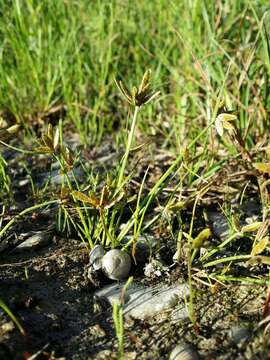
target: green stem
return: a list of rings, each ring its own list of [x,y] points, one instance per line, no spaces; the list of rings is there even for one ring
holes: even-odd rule
[[[8,144],[1,140],[0,139],[0,144],[6,147],[16,151],[19,152],[26,154],[35,154],[36,156],[37,152],[35,151],[33,151],[21,149]]]
[[[193,228],[195,216],[196,209],[198,201],[198,197],[196,197],[195,201],[193,206],[192,215],[189,232],[187,248],[187,255],[188,275],[188,280],[190,292],[189,305],[189,315],[190,319],[194,326],[196,323],[196,319],[194,309],[194,296],[192,284],[192,260],[191,247],[191,243]]]
[[[95,247],[94,246],[93,242],[89,235],[89,230],[82,211],[80,209],[78,205],[78,202],[74,196],[73,195],[73,199],[76,206],[76,210],[79,216],[83,226],[84,230],[84,234],[88,241],[91,248]],[[55,159],[57,160],[60,165],[61,170],[63,173],[68,185],[68,187],[71,193],[72,193],[73,189],[72,183],[67,171],[67,170],[61,158],[60,158],[56,155],[54,155]],[[72,168],[71,172],[73,176],[78,190],[79,190],[79,186],[74,173],[73,169]],[[62,187],[64,186],[64,182],[62,180]]]
[[[244,235],[240,232],[236,233],[235,233],[226,239],[217,247],[204,255],[200,260],[201,264],[203,262],[210,257],[226,246],[227,244],[236,239],[237,239]]]
[[[10,318],[15,324],[19,330],[21,334],[25,336],[26,334],[25,330],[24,329],[20,323],[15,316],[8,307],[3,301],[4,300],[0,299],[0,306],[7,314]]]
[[[0,232],[0,239],[4,234],[13,224],[18,218],[22,216],[39,208],[44,207],[48,205],[54,204],[59,202],[59,200],[51,200],[41,204],[35,205],[29,208],[25,209],[19,213],[20,214],[14,216],[3,228]]]
[[[173,162],[172,164],[161,177],[143,200],[140,206],[140,210],[139,214],[140,216],[143,211],[145,213],[148,207],[152,201],[154,197],[158,194],[161,189],[162,185],[182,160],[183,156],[182,151]],[[130,230],[134,223],[134,217],[132,217],[132,218],[118,236],[117,241],[120,242],[128,232]],[[213,125],[214,121],[214,119],[207,127],[203,129],[197,137],[188,145],[188,149],[192,148],[194,145],[205,132],[209,130],[209,128]]]
[[[248,260],[252,258],[254,256],[250,255],[238,255],[236,256],[232,256],[225,258],[218,259],[207,263],[202,265],[204,268],[207,267],[213,266],[224,263],[234,261],[239,261]]]
[[[140,107],[136,105],[135,110],[133,116],[130,132],[129,133],[127,146],[123,159],[120,170],[119,175],[117,186],[117,188],[120,188],[122,186],[124,175],[125,170],[131,147],[133,138],[134,138],[135,126],[136,126],[137,118]]]

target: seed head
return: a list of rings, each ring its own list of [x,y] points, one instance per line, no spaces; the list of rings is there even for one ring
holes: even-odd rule
[[[158,96],[160,93],[158,90],[157,92],[151,91],[150,86],[151,70],[147,70],[144,74],[141,82],[139,86],[140,87],[133,86],[130,92],[126,86],[121,82],[123,81],[117,81],[115,78],[115,82],[119,90],[123,96],[129,103],[139,107],[148,103]]]

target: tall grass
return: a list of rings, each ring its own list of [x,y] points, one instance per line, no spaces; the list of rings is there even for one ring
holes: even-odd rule
[[[165,145],[176,151],[187,139],[194,138],[201,127],[209,123],[212,104],[225,78],[230,64],[230,71],[223,95],[229,105],[236,105],[240,108],[242,129],[249,125],[254,132],[263,133],[266,121],[267,95],[267,79],[269,75],[269,49],[267,31],[269,16],[267,12],[267,1],[252,2],[240,1],[211,2],[201,1],[153,1],[149,2],[105,1],[88,2],[83,0],[70,2],[1,0],[0,5],[0,61],[0,106],[4,116],[27,124],[45,119],[53,112],[60,117],[65,115],[65,121],[74,124],[84,141],[89,143],[99,141],[106,132],[111,132],[117,121],[122,121],[126,106],[116,93],[113,78],[117,73],[127,80],[127,86],[137,82],[147,67],[153,69],[154,84],[165,94],[158,110],[150,106],[144,115],[140,128],[146,135],[161,134],[166,138]],[[248,141],[252,145],[254,139],[249,135]]]

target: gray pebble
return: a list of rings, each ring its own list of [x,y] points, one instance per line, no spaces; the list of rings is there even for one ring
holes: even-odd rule
[[[195,349],[190,345],[183,342],[184,343],[179,344],[174,348],[170,354],[169,360],[198,360],[200,359],[199,355]]]
[[[17,246],[13,251],[14,252],[18,252],[30,250],[34,250],[45,246],[49,244],[52,241],[53,233],[52,231],[37,231],[37,232],[29,237],[24,241]]]
[[[181,300],[189,296],[189,288],[187,283],[179,284],[175,284],[171,286],[160,285],[152,287],[152,286],[147,287],[133,283],[127,289],[125,293],[125,301],[123,307],[123,313],[134,318],[143,320],[152,317],[161,313],[162,311],[167,310],[175,306]],[[105,301],[112,305],[115,303],[120,303],[123,286],[126,284],[125,283],[109,285],[95,292],[94,298],[97,300]]]
[[[252,334],[250,329],[248,327],[242,326],[234,326],[230,329],[230,333],[229,334],[232,341],[235,345],[240,346],[241,346],[250,339]]]

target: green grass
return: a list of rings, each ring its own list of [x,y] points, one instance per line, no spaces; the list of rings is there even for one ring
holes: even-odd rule
[[[7,129],[15,123],[20,125],[16,140],[7,141],[0,136],[1,144],[28,154],[47,152],[47,156],[60,164],[63,181],[56,196],[47,183],[38,195],[32,180],[33,201],[30,206],[1,226],[0,237],[4,236],[21,217],[40,207],[55,203],[59,205],[58,230],[69,233],[72,227],[90,247],[99,242],[108,247],[118,246],[127,234],[134,234],[133,238],[125,247],[132,245],[141,233],[155,231],[159,227],[166,228],[177,244],[177,238],[189,245],[187,274],[191,288],[193,272],[192,240],[200,230],[197,225],[204,198],[210,195],[210,202],[230,213],[231,201],[235,196],[226,190],[231,176],[244,168],[245,176],[235,183],[239,204],[253,195],[262,203],[262,220],[267,221],[269,210],[268,178],[270,170],[258,171],[258,163],[269,164],[269,147],[270,11],[268,1],[199,1],[195,0],[171,1],[160,0],[148,1],[38,1],[0,0],[0,111],[2,128]],[[119,159],[105,174],[96,174],[83,163],[88,181],[80,185],[71,169],[80,162],[78,154],[70,155],[64,145],[71,133],[78,133],[85,150],[111,141]],[[134,84],[138,87],[147,69],[152,70],[151,90],[160,92],[159,97],[142,106],[132,99],[130,104],[122,95],[114,82],[121,79],[131,94]],[[211,246],[200,260],[203,267],[210,268],[207,277],[211,278],[211,267],[225,262],[228,271],[235,261],[249,259],[251,254],[238,252],[226,259],[212,260],[211,256],[232,245],[242,232],[232,228],[232,233],[217,246]],[[223,137],[218,135],[215,128],[216,116],[227,114],[229,110],[236,110],[237,120],[229,120],[237,130],[234,135],[225,129]],[[8,163],[0,156],[0,193],[12,193],[12,183]],[[149,185],[148,179],[155,164],[155,154],[166,153],[171,159]],[[134,180],[139,163],[136,159],[137,154],[150,159],[139,182]],[[213,270],[212,278],[230,282],[242,278]],[[46,132],[50,122],[60,133],[57,148],[52,145],[54,134]],[[253,232],[249,237],[254,244],[262,239]],[[250,281],[264,282],[268,275],[258,280],[250,273]],[[44,149],[37,149],[36,138]],[[188,235],[187,239],[182,237],[183,228]],[[211,193],[220,191],[218,199]],[[194,311],[191,298],[191,319]],[[159,209],[153,215],[153,206]],[[70,212],[71,205],[76,214]],[[128,192],[133,185],[133,193]]]
[[[245,1],[208,2],[200,1],[158,1],[144,2],[98,1],[93,4],[86,1],[55,2],[47,1],[27,1],[25,6],[21,1],[1,1],[1,14],[0,31],[1,49],[0,86],[1,96],[0,105],[4,115],[28,124],[44,119],[53,111],[65,109],[66,113],[65,122],[73,123],[85,142],[91,143],[102,139],[105,132],[111,132],[115,122],[119,120],[124,125],[125,105],[118,95],[113,80],[113,76],[122,76],[128,85],[136,84],[146,69],[151,67],[155,85],[163,94],[157,110],[155,106],[148,107],[139,126],[145,134],[160,132],[166,137],[165,145],[176,149],[187,139],[194,138],[200,128],[210,122],[213,102],[225,80],[223,95],[228,104],[241,109],[241,128],[244,129],[251,115],[253,130],[258,129],[263,132],[266,119],[264,111],[267,107],[267,83],[263,80],[270,74],[267,36],[261,20],[263,16],[267,26],[267,1],[260,1],[256,7]]]

